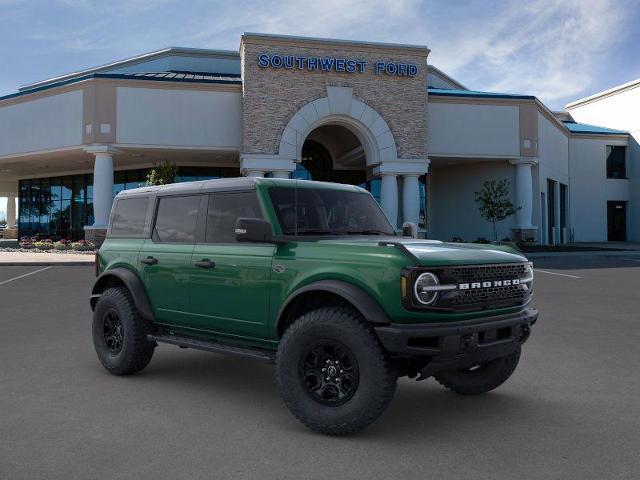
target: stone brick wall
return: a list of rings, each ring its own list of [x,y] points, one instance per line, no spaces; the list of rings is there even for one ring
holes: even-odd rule
[[[364,102],[379,113],[387,122],[394,136],[400,158],[426,158],[427,59],[428,49],[387,46],[376,48],[368,44],[359,44],[351,42],[337,43],[284,38],[259,37],[251,35],[242,37],[241,50],[243,81],[242,152],[246,154],[277,154],[282,133],[290,118],[304,105],[316,99],[326,97],[326,86],[345,86],[353,88],[354,97]],[[355,73],[300,70],[296,68],[263,68],[258,65],[259,54],[272,54],[360,59],[368,62],[364,73]],[[391,76],[384,73],[375,75],[375,65],[377,61],[415,64],[418,68],[416,76]]]

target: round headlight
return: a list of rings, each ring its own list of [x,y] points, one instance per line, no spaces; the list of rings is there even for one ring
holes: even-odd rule
[[[415,297],[422,305],[430,305],[435,301],[438,295],[438,291],[431,288],[439,285],[439,279],[432,273],[426,272],[419,275],[414,285],[414,291]]]

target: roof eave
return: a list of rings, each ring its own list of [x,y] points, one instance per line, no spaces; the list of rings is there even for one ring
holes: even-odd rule
[[[636,79],[621,85],[619,85],[610,89],[602,91],[567,104],[565,105],[565,109],[569,110],[594,101],[623,92],[630,89],[640,86],[640,79]]]
[[[78,71],[23,85],[18,88],[19,93],[25,91],[51,84],[94,73],[99,73],[105,70],[130,65],[134,65],[151,59],[164,57],[172,53],[191,55],[218,56],[222,57],[239,58],[239,53],[234,51],[201,49],[181,47],[168,47],[163,49],[146,53],[125,59]]]

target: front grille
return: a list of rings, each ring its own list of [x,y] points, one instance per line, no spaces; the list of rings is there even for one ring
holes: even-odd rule
[[[456,267],[451,268],[449,274],[457,283],[470,282],[478,282],[490,280],[494,280],[520,278],[525,274],[526,264],[505,264],[503,265],[479,265]]]
[[[491,304],[497,302],[515,302],[520,303],[525,301],[528,296],[528,292],[523,286],[496,287],[474,290],[456,291],[448,298],[442,298],[443,302],[448,302],[453,306],[457,306],[477,304]]]
[[[458,311],[474,311],[486,309],[520,305],[524,304],[529,300],[531,293],[531,284],[525,284],[483,288],[445,291],[440,292],[436,301],[432,304],[431,308]],[[525,263],[505,264],[474,265],[427,269],[438,276],[440,283],[444,285],[449,284],[457,285],[463,283],[471,284],[489,281],[521,279],[525,276],[527,267]],[[421,307],[414,303],[414,307]]]

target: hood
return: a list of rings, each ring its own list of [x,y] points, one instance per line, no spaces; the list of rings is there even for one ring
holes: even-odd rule
[[[510,263],[518,263],[527,261],[526,257],[510,246],[486,244],[475,244],[445,243],[437,241],[410,239],[399,242],[406,247],[409,252],[417,258],[420,265],[427,265],[431,266],[438,265],[465,264]]]
[[[518,263],[527,261],[526,257],[513,248],[505,245],[481,244],[447,243],[435,240],[427,240],[398,237],[370,237],[358,237],[324,240],[323,243],[337,243],[355,245],[377,246],[380,242],[399,244],[407,250],[409,254],[416,258],[419,265],[430,266],[476,264]],[[392,247],[379,247],[383,249]]]

